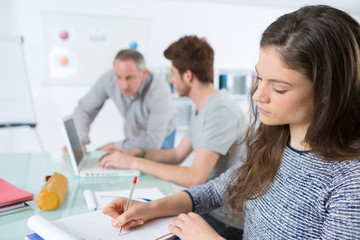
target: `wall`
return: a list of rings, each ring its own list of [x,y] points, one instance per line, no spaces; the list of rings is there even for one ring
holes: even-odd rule
[[[87,92],[90,86],[63,86],[59,85],[51,86],[42,84],[42,34],[41,11],[53,11],[70,13],[124,16],[150,18],[152,22],[149,54],[146,59],[149,67],[160,67],[171,65],[162,55],[163,51],[169,44],[185,34],[195,34],[202,37],[206,37],[215,50],[215,69],[253,69],[257,60],[259,39],[263,30],[279,16],[293,9],[256,7],[226,3],[215,3],[163,0],[135,0],[131,1],[113,0],[93,1],[87,0],[13,0],[1,0],[0,5],[0,31],[23,35],[25,39],[25,53],[32,90],[36,109],[38,126],[37,130],[45,151],[59,151],[64,144],[63,137],[60,130],[58,119],[73,112],[79,98]],[[89,149],[119,138],[122,134],[122,120],[110,101],[101,112],[95,121],[91,135],[93,142]],[[19,129],[0,129],[0,151],[41,151],[33,130],[17,128]],[[95,81],[98,76],[93,76]]]
[[[13,23],[12,18],[14,14],[13,13],[13,6],[12,1],[8,0],[2,0],[4,1],[0,1],[0,33],[11,33],[12,31],[13,26],[12,23]]]

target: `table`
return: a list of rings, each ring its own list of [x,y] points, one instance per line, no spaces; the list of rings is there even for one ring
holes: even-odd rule
[[[34,232],[26,226],[28,218],[35,214],[41,215],[50,220],[56,220],[67,216],[89,212],[83,196],[83,190],[88,189],[95,191],[102,191],[125,190],[130,188],[133,177],[105,177],[83,178],[75,176],[69,159],[60,153],[0,153],[0,177],[12,184],[22,189],[34,193],[34,201],[28,202],[32,209],[7,215],[0,216],[0,239],[8,240],[17,239],[24,239],[25,235]],[[55,172],[60,173],[67,177],[69,183],[67,195],[64,201],[60,207],[51,211],[43,211],[38,208],[35,202],[37,195],[44,184],[45,176],[53,174]],[[174,191],[172,185],[167,181],[141,173],[138,179],[136,188],[144,188],[157,187],[166,195],[171,195]]]

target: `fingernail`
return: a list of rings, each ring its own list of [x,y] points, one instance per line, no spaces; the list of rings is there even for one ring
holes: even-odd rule
[[[115,227],[119,227],[120,226],[119,222],[115,221],[113,223],[114,228]]]

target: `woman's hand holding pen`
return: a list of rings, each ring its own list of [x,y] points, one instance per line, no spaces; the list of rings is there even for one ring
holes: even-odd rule
[[[156,218],[179,215],[173,221],[173,225],[169,225],[168,230],[179,237],[183,240],[192,239],[224,239],[215,232],[206,222],[204,219],[197,214],[190,212],[193,208],[192,201],[189,195],[185,192],[182,191],[175,194],[149,202],[141,202],[132,200],[127,211],[125,213],[127,198],[116,198],[103,209],[103,213],[112,217],[112,225],[117,228],[123,226],[124,231],[125,230],[136,227]],[[189,214],[182,214],[185,212]]]
[[[136,227],[143,224],[147,221],[150,220],[150,216],[148,215],[151,211],[149,203],[132,200],[128,209],[125,213],[124,211],[126,206],[127,198],[120,198],[115,199],[102,209],[103,213],[112,217],[112,225],[118,228],[122,226],[124,230]]]
[[[127,198],[117,198],[110,203],[102,210],[104,214],[108,215],[112,217],[112,226],[118,228],[122,225],[124,230],[136,227],[145,223],[153,218],[150,214],[157,210],[151,208],[151,202],[141,202],[132,200],[130,206],[126,212],[124,212],[125,206],[126,206]],[[218,235],[216,231],[212,229],[202,217],[190,211],[187,215],[183,213],[173,220],[174,225],[169,225],[168,230],[183,240],[192,239],[224,239]]]

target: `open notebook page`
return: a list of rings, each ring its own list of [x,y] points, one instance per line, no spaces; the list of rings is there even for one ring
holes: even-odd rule
[[[52,222],[39,215],[35,215],[29,218],[28,223],[29,228],[45,239],[55,239],[53,240],[67,239],[71,240],[75,239],[98,240],[105,240],[119,239],[119,229],[111,226],[111,218],[99,211],[92,212],[68,217]],[[124,240],[153,239],[157,239],[170,233],[166,230],[174,217],[167,217],[150,221],[136,228],[128,230],[123,230],[121,234],[121,239]]]

